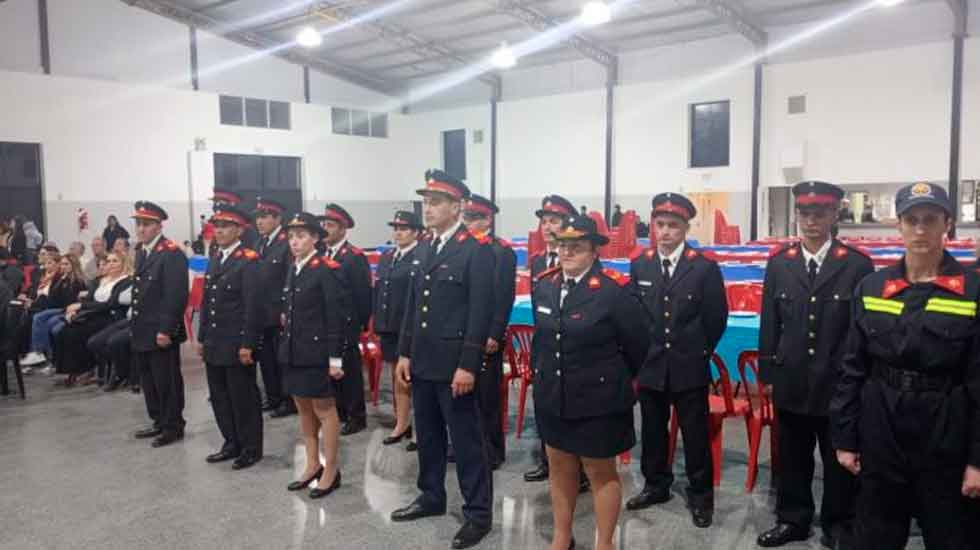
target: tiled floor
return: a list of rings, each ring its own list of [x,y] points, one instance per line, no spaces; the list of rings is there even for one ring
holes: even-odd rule
[[[222,444],[212,418],[201,362],[185,352],[187,438],[181,443],[154,451],[146,441],[133,440],[129,434],[146,423],[142,397],[128,392],[105,394],[95,388],[55,388],[50,377],[30,376],[26,403],[13,396],[0,397],[0,550],[81,549],[91,550],[130,549],[263,549],[309,548],[368,550],[446,549],[461,523],[460,500],[453,467],[447,476],[450,515],[396,526],[387,519],[391,511],[415,498],[416,454],[380,445],[392,424],[390,394],[384,391],[379,408],[369,407],[369,430],[342,440],[343,488],[323,501],[310,501],[304,494],[288,493],[284,487],[303,467],[296,417],[265,420],[266,458],[254,468],[234,473],[229,464],[207,465],[203,458]],[[768,448],[763,449],[764,462],[755,494],[744,493],[746,451],[744,425],[734,420],[725,425],[726,446],[722,485],[717,491],[715,525],[706,531],[693,528],[683,502],[682,453],[678,452],[678,480],[673,501],[648,511],[622,513],[618,541],[622,549],[753,549],[758,532],[771,526],[774,497],[769,491]],[[532,465],[535,444],[533,418],[520,441],[509,432],[507,462],[495,475],[494,531],[478,548],[547,549],[552,522],[546,483],[526,484],[521,474]],[[592,499],[580,496],[574,531],[580,548],[592,548]],[[621,469],[627,498],[643,485],[637,459]],[[816,535],[790,549],[819,548]],[[921,548],[921,539],[914,539],[910,547]]]

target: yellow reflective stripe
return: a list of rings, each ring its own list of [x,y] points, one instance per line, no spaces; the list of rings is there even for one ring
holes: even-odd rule
[[[896,300],[885,299],[869,296],[862,296],[863,304],[865,309],[869,311],[888,313],[894,315],[900,315],[902,312],[905,304],[903,302]]]
[[[977,303],[969,300],[963,300],[940,298],[930,298],[926,304],[933,304],[939,306],[968,310],[976,312],[977,310]]]
[[[973,302],[961,300],[954,300],[939,298],[930,298],[926,303],[925,311],[929,311],[969,317],[976,317],[977,309],[977,304]]]

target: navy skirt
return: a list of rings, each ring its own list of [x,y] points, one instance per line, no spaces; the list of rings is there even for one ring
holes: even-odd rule
[[[541,439],[549,446],[580,457],[593,458],[612,458],[632,448],[637,443],[632,409],[602,416],[578,419],[564,419],[544,411],[540,407],[536,407],[535,416]]]
[[[329,371],[326,365],[306,367],[287,365],[284,370],[284,389],[288,395],[303,398],[331,398],[337,395],[337,384],[329,375]]]

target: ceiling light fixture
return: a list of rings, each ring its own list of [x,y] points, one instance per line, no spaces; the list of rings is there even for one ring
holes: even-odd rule
[[[491,61],[492,65],[500,69],[508,69],[516,65],[516,58],[513,52],[506,42],[503,42],[499,48],[492,54]]]
[[[603,1],[594,0],[588,2],[583,6],[580,17],[581,22],[587,26],[595,26],[607,23],[611,20],[611,12],[609,6]]]
[[[301,29],[296,36],[296,42],[300,45],[309,48],[317,47],[322,44],[323,40],[322,35],[313,27],[308,26]]]

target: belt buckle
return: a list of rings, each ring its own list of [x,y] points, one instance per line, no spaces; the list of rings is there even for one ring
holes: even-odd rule
[[[914,391],[916,388],[916,382],[918,377],[915,373],[907,371],[901,371],[899,379],[900,391]]]

